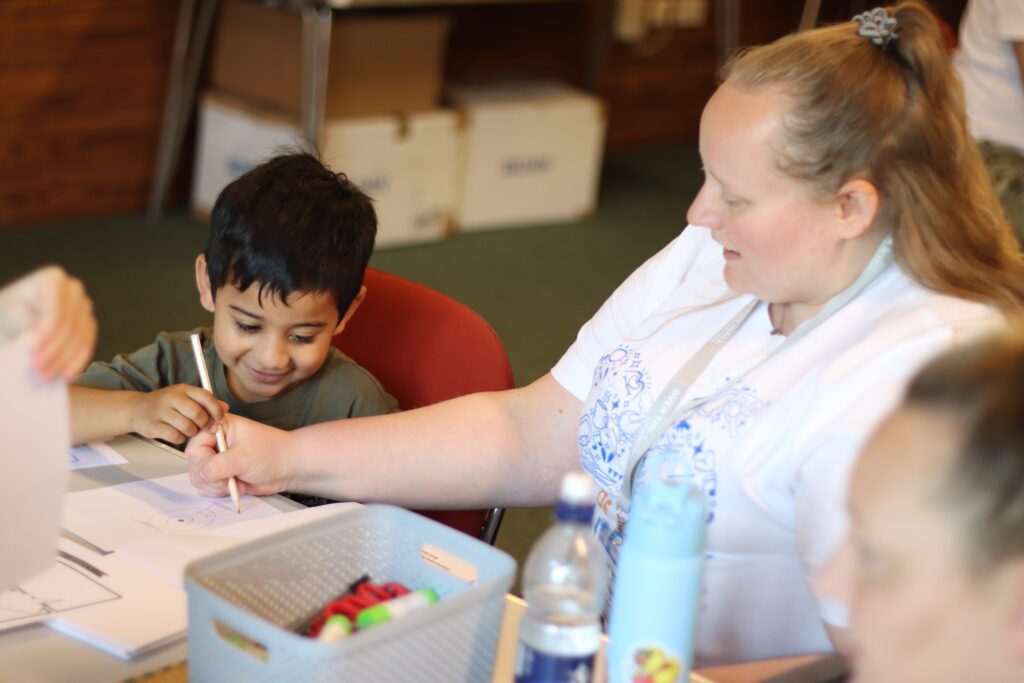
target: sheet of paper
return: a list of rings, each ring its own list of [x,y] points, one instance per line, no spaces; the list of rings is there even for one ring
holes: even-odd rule
[[[28,338],[22,337],[4,344],[0,349],[0,469],[0,519],[6,520],[0,526],[0,591],[41,570],[52,561],[59,531],[62,498],[67,485],[67,455],[70,441],[67,390],[63,382],[43,382],[33,369]]]
[[[229,498],[208,498],[197,495],[186,474],[172,476],[71,493],[66,498],[63,526],[104,552],[111,552],[123,545],[153,537],[172,536],[198,536],[240,522],[280,515],[280,511],[260,498],[249,495],[241,497],[241,513],[236,513]]]
[[[360,507],[359,503],[336,503],[292,511],[285,514],[242,522],[225,527],[201,536],[169,536],[149,537],[136,542],[120,546],[117,551],[118,555],[135,563],[152,575],[157,576],[174,586],[184,587],[184,570],[188,564],[203,557],[258,538],[299,526]]]
[[[98,442],[72,447],[69,454],[69,469],[73,470],[123,464],[129,462],[119,452],[105,443]]]
[[[129,657],[156,646],[184,636],[187,626],[187,606],[184,592],[168,585],[120,557],[98,555],[67,539],[59,540],[56,559],[47,569],[0,594],[0,630],[43,621],[86,642],[123,657]]]
[[[104,602],[94,606],[59,615],[47,622],[50,627],[117,656],[127,659],[185,637],[187,633],[187,597],[183,590],[170,586],[124,559],[113,555],[95,559],[95,565],[110,574],[113,586],[121,592],[122,599]]]

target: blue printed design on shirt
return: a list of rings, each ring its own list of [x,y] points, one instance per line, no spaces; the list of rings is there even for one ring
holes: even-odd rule
[[[639,353],[623,345],[601,358],[595,369],[592,386],[593,402],[582,415],[579,422],[578,441],[582,466],[593,475],[599,486],[617,491],[621,485],[625,459],[652,401],[648,373],[643,369]]]
[[[712,424],[716,424],[726,431],[731,438],[737,438],[751,417],[756,416],[766,405],[753,389],[740,381],[735,385],[722,392],[711,400],[697,409],[696,414],[706,418]],[[726,377],[726,382],[731,381]]]
[[[593,476],[598,484],[615,496],[620,491],[629,452],[656,397],[652,391],[650,373],[645,369],[641,353],[623,344],[600,359],[594,373],[591,395],[579,422],[578,444],[582,466]],[[766,406],[755,390],[741,381],[704,404],[684,414],[652,447],[637,473],[637,483],[642,483],[649,472],[659,472],[664,476],[680,476],[693,472],[708,498],[709,523],[714,520],[718,493],[718,455],[708,439],[721,434],[731,441],[740,435],[750,420]],[[595,533],[603,540],[611,531],[604,522],[595,519]]]

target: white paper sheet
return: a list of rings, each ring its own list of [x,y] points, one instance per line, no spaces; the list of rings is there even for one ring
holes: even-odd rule
[[[146,571],[177,587],[183,587],[185,567],[193,561],[251,540],[296,527],[360,507],[359,503],[336,503],[317,507],[295,510],[278,516],[256,519],[228,526],[201,536],[167,536],[151,537],[121,546],[117,550],[118,555],[137,564]]]
[[[120,453],[106,443],[99,442],[71,447],[69,455],[69,469],[73,470],[123,464],[129,462]]]
[[[185,593],[151,576],[130,562],[119,557],[98,555],[63,537],[59,542],[56,561],[47,569],[0,594],[0,630],[46,620],[50,626],[117,655],[126,658],[184,636],[187,628],[187,609]]]
[[[28,339],[23,336],[0,347],[0,469],[0,519],[6,520],[0,525],[0,591],[41,570],[52,561],[58,535],[62,500],[67,484],[67,455],[70,441],[67,390],[63,381],[43,382],[33,370]]]
[[[63,526],[103,551],[113,551],[123,545],[154,537],[204,535],[214,530],[245,521],[280,515],[280,511],[258,497],[247,495],[241,497],[241,513],[236,513],[229,498],[208,498],[197,495],[186,474],[170,476],[67,494]]]

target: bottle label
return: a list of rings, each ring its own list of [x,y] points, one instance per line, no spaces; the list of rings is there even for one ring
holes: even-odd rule
[[[636,648],[628,659],[620,664],[624,669],[624,679],[636,683],[681,683],[686,672],[679,654],[656,645],[649,645]]]
[[[520,642],[517,651],[515,674],[515,683],[591,683],[595,654],[579,656],[563,656],[546,653]]]

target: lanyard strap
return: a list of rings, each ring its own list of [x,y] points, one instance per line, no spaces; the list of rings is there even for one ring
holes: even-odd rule
[[[886,235],[865,268],[850,286],[828,300],[815,316],[798,326],[783,343],[748,371],[739,375],[706,396],[689,401],[680,412],[677,407],[687,391],[725,345],[748,319],[760,302],[756,297],[745,306],[719,331],[683,364],[658,395],[629,452],[622,489],[618,503],[619,510],[628,513],[634,477],[640,463],[656,440],[667,430],[677,413],[690,411],[710,401],[735,384],[746,374],[758,369],[766,362],[811,332],[854,298],[884,271],[893,261],[891,235]]]

